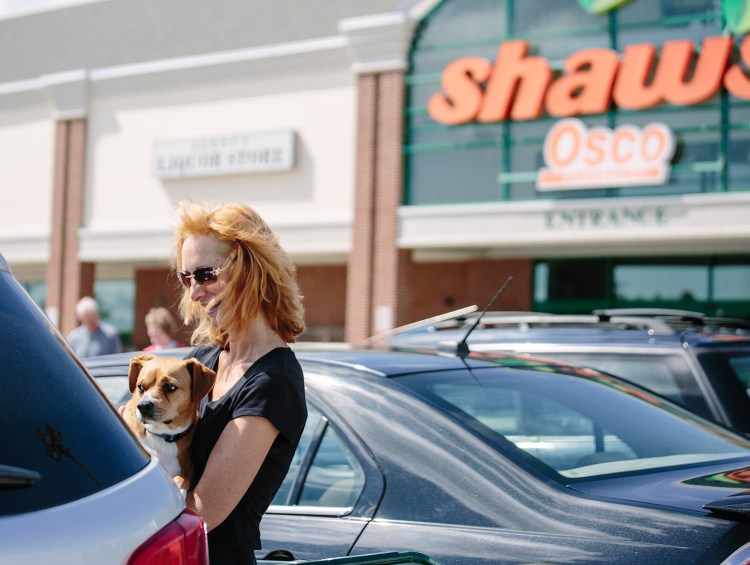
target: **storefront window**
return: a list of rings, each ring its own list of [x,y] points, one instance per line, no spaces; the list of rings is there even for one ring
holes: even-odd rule
[[[593,27],[606,25],[606,20],[594,15],[590,15],[581,8],[577,0],[523,0],[507,3],[512,5],[512,25],[514,34],[534,36],[543,32],[563,33],[586,27]]]
[[[714,296],[718,301],[726,301],[745,300],[750,293],[750,265],[717,265],[713,271],[713,280],[712,284]]]
[[[670,301],[691,302],[708,300],[709,278],[709,267],[704,265],[615,265],[613,274],[614,286],[614,298],[621,304],[631,303],[639,305],[647,302]]]
[[[130,345],[132,339],[133,325],[133,316],[135,301],[135,286],[134,281],[127,279],[121,280],[97,280],[94,285],[94,296],[99,305],[101,319],[115,326],[122,339],[124,346]]]
[[[24,281],[23,286],[37,305],[43,310],[44,310],[46,302],[46,292],[47,288],[46,281]]]
[[[739,116],[739,109],[733,110],[733,114],[738,115],[737,129],[733,129],[730,133],[728,145],[728,190],[746,190],[750,189],[750,130],[742,129],[742,124],[746,124],[750,125],[750,108],[744,107],[741,108],[743,116]]]
[[[500,200],[500,187],[496,180],[499,171],[500,149],[493,146],[481,148],[443,152],[430,152],[421,159],[414,160],[409,169],[409,175],[413,182],[409,185],[414,192],[409,195],[410,200],[432,204],[450,203],[455,201],[456,186],[462,193],[462,202],[482,202]]]
[[[452,59],[457,52],[461,56],[479,56],[494,57],[498,43],[507,33],[505,3],[501,0],[473,0],[469,2],[443,2],[433,14],[417,30],[416,41],[420,48],[412,53],[412,74],[433,73],[440,73],[446,63]]]
[[[622,308],[635,307],[672,308],[702,312],[708,315],[736,317],[750,317],[750,256],[729,257],[690,257],[660,261],[654,258],[642,259],[633,258],[609,259],[554,259],[537,261],[534,271],[534,310],[539,311],[566,313],[588,313],[599,308]]]

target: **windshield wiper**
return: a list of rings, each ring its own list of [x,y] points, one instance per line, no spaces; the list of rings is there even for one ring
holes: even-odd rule
[[[41,475],[37,472],[31,470],[0,464],[0,490],[8,490],[28,487],[33,485],[41,479]]]

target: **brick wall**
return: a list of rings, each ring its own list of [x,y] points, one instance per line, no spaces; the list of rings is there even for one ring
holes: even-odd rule
[[[308,266],[298,267],[297,271],[298,283],[304,298],[306,332],[298,339],[308,341],[343,341],[346,316],[346,304],[347,268],[344,264],[337,266]]]
[[[408,291],[409,299],[402,304],[397,325],[402,325],[475,304],[482,310],[486,306],[509,276],[513,276],[513,282],[491,310],[522,311],[530,310],[532,303],[531,289],[532,273],[532,261],[528,259],[499,259],[497,260],[475,260],[464,262],[440,262],[410,263],[403,271],[404,288]]]
[[[136,290],[134,310],[134,325],[132,337],[132,349],[142,349],[150,343],[147,333],[144,319],[148,311],[154,307],[165,307],[169,309],[178,324],[182,324],[177,308],[179,302],[181,289],[179,283],[169,268],[155,268],[153,269],[138,269],[135,274]],[[189,342],[191,331],[189,327],[181,326],[178,332],[177,339],[187,343]]]

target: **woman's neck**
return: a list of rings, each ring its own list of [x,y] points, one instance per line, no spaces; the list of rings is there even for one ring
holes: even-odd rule
[[[258,316],[251,324],[250,328],[244,333],[238,336],[229,336],[227,342],[224,347],[223,355],[227,362],[241,362],[243,361],[252,363],[273,349],[287,346],[286,342],[275,332],[271,329],[266,319],[262,316]]]

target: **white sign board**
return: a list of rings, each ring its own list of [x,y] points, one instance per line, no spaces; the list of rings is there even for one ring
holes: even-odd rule
[[[295,155],[295,133],[291,130],[249,134],[238,134],[182,140],[165,140],[155,142],[153,161],[154,173],[157,178],[167,179],[287,171],[294,167]]]
[[[634,125],[626,124],[613,129],[601,126],[588,129],[580,119],[571,118],[558,121],[546,136],[544,147],[544,159],[546,166],[538,171],[536,187],[538,191],[568,190],[665,184],[669,179],[670,162],[675,150],[674,134],[666,124],[655,122],[640,128]]]

